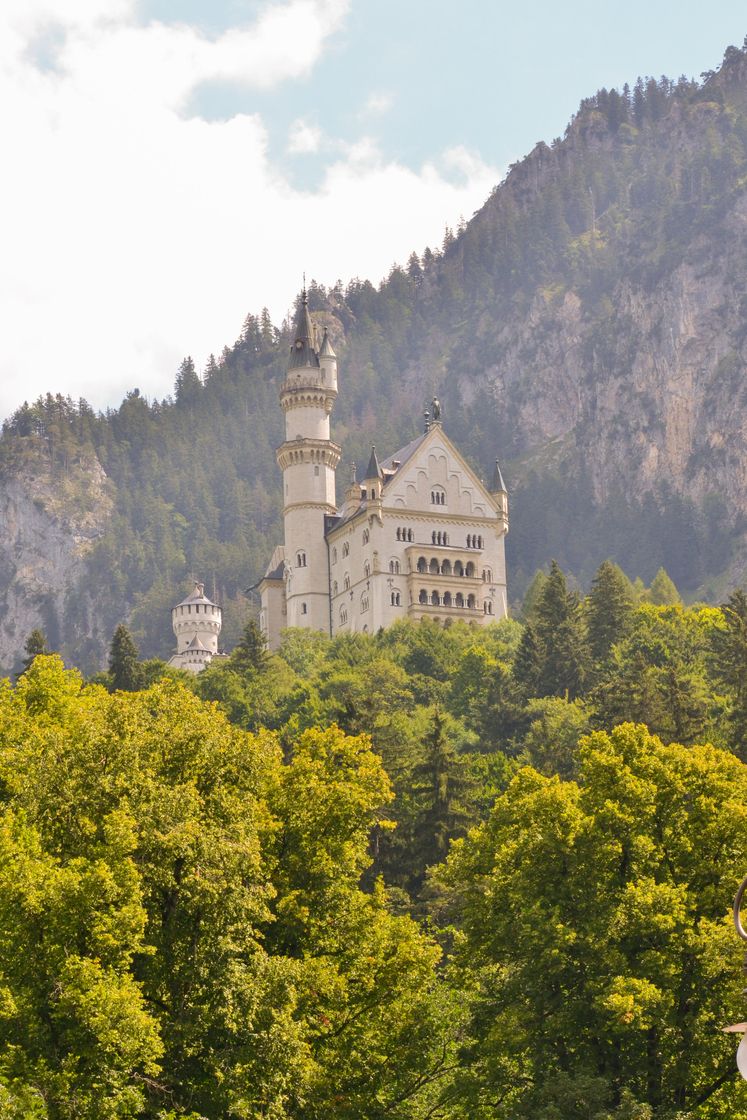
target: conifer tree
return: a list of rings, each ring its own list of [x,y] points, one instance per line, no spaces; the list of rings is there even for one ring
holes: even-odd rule
[[[110,648],[108,669],[111,680],[112,690],[135,691],[141,686],[142,680],[141,668],[138,659],[138,650],[127,627],[123,624],[119,624],[114,633]]]
[[[587,673],[588,651],[583,630],[579,600],[577,594],[568,591],[565,577],[557,562],[553,560],[546,584],[537,605],[535,628],[540,650],[540,668],[537,695],[567,695],[572,699],[580,693]]]
[[[48,646],[46,637],[43,631],[38,628],[34,628],[30,633],[24,646],[24,650],[27,656],[23,661],[23,667],[20,675],[28,670],[32,664],[36,656],[49,654],[51,652]]]
[[[464,805],[464,797],[471,784],[466,774],[464,763],[449,740],[446,730],[444,715],[435,708],[431,730],[425,739],[423,759],[412,769],[413,795],[418,811],[413,830],[413,854],[416,868],[415,877],[417,885],[421,882],[426,868],[444,858],[452,838],[464,833],[471,819]]]
[[[741,587],[735,591],[721,608],[726,625],[725,629],[715,629],[712,639],[715,678],[727,690],[731,703],[729,718],[731,729],[731,747],[743,760],[747,758],[747,595]]]
[[[597,663],[606,659],[613,644],[625,637],[629,629],[633,608],[631,585],[620,568],[609,560],[605,560],[600,566],[593,580],[590,594],[586,602],[587,633],[591,657]]]
[[[252,676],[261,674],[266,670],[268,663],[268,656],[265,638],[255,620],[251,618],[245,625],[241,639],[231,655],[231,666],[238,671]]]
[[[674,583],[664,568],[660,567],[650,586],[648,594],[649,601],[656,605],[668,606],[677,604],[681,602],[680,596]]]

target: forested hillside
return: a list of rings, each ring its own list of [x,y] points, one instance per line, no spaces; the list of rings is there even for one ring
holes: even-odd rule
[[[721,69],[698,82],[645,79],[621,91],[602,90],[583,103],[563,138],[538,146],[506,176],[479,212],[435,249],[414,255],[377,287],[363,280],[329,290],[311,285],[311,307],[330,330],[340,361],[340,393],[332,430],[344,449],[343,478],[372,442],[392,451],[420,430],[423,409],[435,391],[444,403],[445,427],[481,473],[500,455],[510,491],[509,588],[517,601],[536,570],[554,556],[583,584],[607,554],[647,583],[662,564],[686,593],[717,599],[746,571],[747,433],[744,386],[747,261],[747,54],[729,47]],[[127,617],[145,652],[165,654],[171,645],[167,610],[195,570],[226,605],[227,645],[234,641],[249,605],[242,592],[255,582],[281,534],[279,477],[273,452],[282,435],[277,390],[287,351],[288,335],[265,315],[248,317],[238,341],[199,372],[188,358],[178,372],[173,401],[148,401],[134,389],[118,410],[95,416],[86,404],[52,396],[21,409],[6,422],[1,442],[4,612],[0,622],[0,659],[10,668],[33,624],[42,624],[53,644],[85,667],[100,664],[115,623]],[[35,563],[45,540],[59,537],[55,548],[70,559],[50,573]]]

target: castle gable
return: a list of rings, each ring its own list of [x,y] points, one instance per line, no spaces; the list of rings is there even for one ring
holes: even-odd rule
[[[478,478],[439,426],[434,426],[428,433],[403,450],[400,465],[385,483],[383,494],[384,505],[389,508],[431,513],[442,508],[445,514],[481,518],[494,516],[496,512],[495,504],[487,488]],[[396,455],[383,464],[385,472],[393,468],[398,459]]]

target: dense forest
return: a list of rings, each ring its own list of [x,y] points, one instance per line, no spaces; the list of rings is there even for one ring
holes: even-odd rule
[[[747,1089],[736,1073],[734,1039],[719,1028],[745,1018],[739,944],[730,921],[730,902],[747,862],[747,594],[737,590],[721,607],[683,606],[671,579],[661,570],[647,589],[605,561],[581,600],[556,563],[527,590],[522,621],[508,619],[482,627],[401,622],[375,636],[286,631],[278,654],[268,654],[252,620],[229,658],[192,677],[140,658],[128,630],[120,625],[111,643],[108,669],[87,682],[46,650],[43,634],[31,635],[24,671],[0,693],[0,1111],[8,1120],[387,1120],[726,1120],[747,1110]]]
[[[541,145],[514,167],[476,216],[445,234],[442,246],[415,253],[376,287],[366,280],[309,289],[311,308],[330,332],[340,359],[340,395],[333,419],[334,437],[344,448],[343,476],[373,443],[390,452],[419,433],[424,405],[436,391],[443,402],[446,429],[481,474],[500,454],[511,495],[510,591],[515,602],[552,555],[583,585],[606,555],[648,583],[663,565],[686,595],[718,601],[745,571],[747,441],[742,431],[747,243],[742,216],[747,178],[747,54],[730,46],[719,71],[697,81],[648,78],[622,90],[602,90],[584,102],[562,138]],[[2,481],[38,481],[33,499],[63,523],[101,507],[99,490],[90,486],[92,463],[104,467],[109,504],[100,533],[71,585],[33,590],[31,607],[53,643],[87,671],[101,664],[112,628],[125,617],[145,653],[163,656],[170,646],[168,610],[194,571],[225,605],[226,645],[231,649],[252,606],[244,593],[260,575],[281,532],[279,478],[273,450],[282,438],[277,392],[287,356],[288,325],[275,326],[266,312],[248,316],[237,341],[200,371],[188,357],[177,372],[173,399],[150,401],[134,388],[118,408],[96,415],[87,404],[52,395],[23,406],[5,422],[0,443]],[[2,554],[0,570],[13,580],[18,560]]]

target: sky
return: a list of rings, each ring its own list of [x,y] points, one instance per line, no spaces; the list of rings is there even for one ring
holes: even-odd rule
[[[169,395],[182,357],[192,354],[198,369],[238,338],[245,316],[266,306],[279,324],[306,276],[328,285],[358,277],[380,283],[393,264],[442,241],[445,227],[471,217],[513,163],[540,141],[560,136],[582,98],[644,75],[693,76],[717,67],[727,44],[741,45],[747,31],[747,10],[741,0],[630,0],[624,5],[602,0],[535,0],[530,5],[494,0],[1,0],[0,28],[0,418],[46,391],[85,397],[97,409],[116,405],[134,386],[150,398]]]

